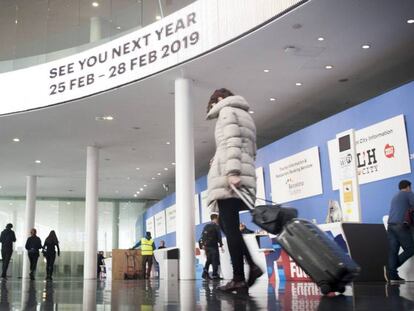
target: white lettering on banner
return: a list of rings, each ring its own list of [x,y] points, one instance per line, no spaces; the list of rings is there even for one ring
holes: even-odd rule
[[[299,199],[321,194],[322,192],[322,184],[320,168],[319,151],[319,147],[314,147],[278,161],[274,162],[269,165],[271,182],[272,196],[272,200],[278,203],[283,203],[293,201]]]
[[[359,179],[359,184],[363,184],[384,179],[409,173],[411,172],[410,157],[408,148],[405,124],[403,114],[395,117],[362,129],[355,132],[356,150],[356,160]],[[344,158],[338,159],[338,148],[336,140],[328,141],[329,158],[331,170],[331,178],[333,191],[339,189],[338,181],[339,173],[335,163],[339,162],[343,166],[348,161]]]
[[[284,12],[309,0],[263,0],[259,1],[243,0],[230,0],[222,1],[198,0],[159,21],[98,46],[77,54],[51,62],[18,70],[0,74],[0,114],[4,114],[33,109],[77,99],[101,92],[139,80],[201,55],[238,37]],[[239,10],[229,9],[235,7]],[[22,84],[25,89],[21,91]]]
[[[291,261],[290,264],[291,277],[294,278],[304,278],[308,277],[306,273],[303,270],[303,269],[298,266],[295,262]]]

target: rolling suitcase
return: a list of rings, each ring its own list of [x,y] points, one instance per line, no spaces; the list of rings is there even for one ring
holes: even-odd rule
[[[345,290],[345,286],[349,283],[359,274],[360,268],[341,248],[320,229],[310,221],[302,219],[294,219],[286,224],[282,232],[277,236],[277,240],[283,248],[296,262],[314,281],[320,288],[322,293],[337,292],[343,293]]]

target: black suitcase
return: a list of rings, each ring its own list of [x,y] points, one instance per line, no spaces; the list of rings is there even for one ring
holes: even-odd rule
[[[343,293],[345,290],[345,286],[349,283],[359,274],[360,268],[341,248],[320,229],[310,221],[302,219],[295,219],[286,224],[282,232],[277,236],[277,240],[283,248],[296,262],[313,280],[320,288],[323,294],[327,294],[330,292],[338,292]]]

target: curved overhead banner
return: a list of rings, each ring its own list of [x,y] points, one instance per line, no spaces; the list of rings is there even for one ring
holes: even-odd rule
[[[208,52],[240,36],[271,19],[285,13],[308,0],[199,0],[159,21],[104,44],[75,55],[44,64],[6,73],[0,75],[0,115],[44,107],[80,98],[101,92],[144,78]]]

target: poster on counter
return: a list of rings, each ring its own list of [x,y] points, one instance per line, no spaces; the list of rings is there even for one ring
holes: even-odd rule
[[[323,194],[321,175],[319,152],[319,147],[314,147],[286,158],[277,161],[270,164],[270,176],[272,195],[272,201],[279,203],[283,203],[318,195]]]
[[[356,148],[356,156],[359,184],[363,184],[401,175],[406,174],[411,172],[411,170],[404,115],[400,115],[362,129],[355,132]],[[336,140],[330,140],[328,144],[329,157],[331,172],[332,190],[338,190],[339,186],[338,181],[340,180],[339,171],[336,164],[341,159],[338,159],[338,145]]]
[[[163,210],[155,215],[154,217],[155,223],[155,236],[153,237],[158,237],[162,236],[166,234],[166,225],[165,210]]]
[[[166,230],[167,234],[170,233],[175,232],[176,230],[176,206],[175,204],[171,206],[167,208],[166,209],[165,211],[166,215]]]
[[[202,192],[201,193],[201,222],[204,223],[210,222],[210,210],[207,205],[208,191],[206,190]]]
[[[151,217],[146,220],[146,231],[149,232],[147,231],[151,232],[151,236],[154,237],[155,237],[154,219],[154,218],[155,217]]]
[[[195,225],[201,224],[200,223],[200,209],[199,194],[195,194],[194,201],[195,215]]]

